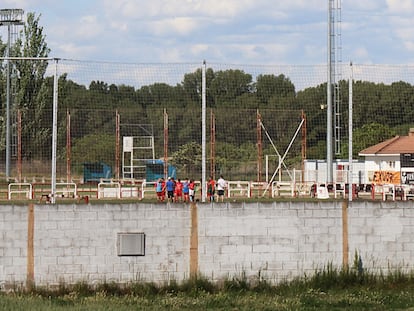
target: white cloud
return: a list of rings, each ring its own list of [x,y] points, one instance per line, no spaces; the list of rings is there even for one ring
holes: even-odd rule
[[[369,53],[365,47],[360,47],[353,50],[353,55],[356,60],[364,60],[366,61],[369,57]]]
[[[110,24],[109,24],[112,29],[116,31],[124,32],[128,31],[129,28],[127,23],[125,22],[121,22],[113,21],[115,22],[110,22]]]
[[[121,21],[145,23],[149,22],[151,26],[156,28],[155,33],[163,34],[166,32],[159,30],[171,27],[170,32],[176,30],[178,34],[189,33],[199,27],[205,27],[206,25],[213,24],[223,25],[231,22],[242,21],[246,18],[251,18],[256,15],[260,21],[260,17],[282,19],[288,17],[288,12],[294,10],[300,10],[319,11],[326,7],[320,7],[324,0],[298,0],[284,1],[262,0],[255,1],[253,0],[154,0],[150,1],[124,0],[116,1],[104,0],[106,18],[110,20],[112,23],[121,24]]]
[[[69,42],[70,43],[60,44],[59,43],[55,44],[56,48],[53,52],[55,52],[53,54],[57,57],[61,57],[79,59],[86,59],[92,57],[90,56],[94,54],[98,51],[97,50],[96,46],[92,45],[79,45],[75,43]]]
[[[386,0],[387,6],[389,10],[392,14],[396,14],[411,15],[414,11],[414,2],[411,0]]]
[[[390,25],[392,25],[395,33],[396,33],[398,37],[404,40],[410,39],[414,39],[414,26],[411,19],[397,18],[391,18],[390,21]]]
[[[346,1],[342,0],[342,9],[348,11],[366,11],[371,12],[375,14],[380,12],[383,8],[384,10],[384,5],[383,0],[362,0],[364,1],[358,0],[348,0]]]
[[[2,3],[2,9],[23,9],[23,10],[28,6],[29,0],[3,0]]]
[[[404,47],[410,52],[414,51],[413,47],[414,45],[414,26],[412,22],[412,15],[405,17],[398,16],[393,16],[389,18],[389,22],[390,28],[400,42],[402,47]]]
[[[328,4],[327,0],[292,0],[286,1],[266,0],[89,0],[3,0],[4,7],[20,7],[26,11],[41,14],[40,22],[43,27],[47,42],[55,57],[142,62],[184,62],[205,59],[212,62],[255,63],[324,63],[326,59],[327,14]],[[343,59],[353,59],[357,61],[386,61],[395,59],[395,52],[404,54],[406,58],[398,57],[400,61],[412,59],[412,54],[414,43],[414,28],[412,24],[412,16],[414,12],[414,0],[342,0],[342,25]],[[1,35],[4,40],[3,28]]]
[[[242,58],[244,63],[260,63],[266,60],[266,62],[272,59],[284,59],[291,49],[287,44],[270,43],[264,44],[246,43],[242,43],[214,44],[210,44],[201,48],[197,47],[192,49],[194,56],[200,59],[207,59],[207,61],[220,62],[239,63]]]
[[[189,17],[178,17],[176,18],[171,18],[160,20],[154,21],[148,24],[149,29],[148,30],[152,33],[156,35],[162,35],[174,33],[178,35],[186,35],[191,33],[197,26],[197,21]]]
[[[412,52],[414,52],[414,40],[412,41],[406,41],[404,45],[407,49],[408,50]]]
[[[81,16],[81,17],[76,23],[72,25],[72,32],[78,37],[82,37],[80,38],[87,39],[92,38],[102,34],[103,27],[102,26],[98,21],[97,17],[92,15],[88,15],[86,16]]]
[[[324,60],[324,58],[326,55],[326,48],[324,45],[323,47],[316,45],[305,45],[304,49],[303,50],[303,57],[306,59],[314,60],[315,61],[319,61]]]
[[[185,58],[183,54],[184,50],[182,48],[176,47],[170,47],[167,49],[158,49],[159,56],[162,60],[163,62],[172,63],[176,63],[183,62]]]
[[[194,55],[199,55],[209,50],[209,45],[207,44],[195,44],[190,47],[191,54],[192,53]]]

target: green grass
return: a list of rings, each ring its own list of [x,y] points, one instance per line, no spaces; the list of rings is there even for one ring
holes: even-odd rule
[[[309,277],[304,277],[274,285],[259,277],[255,282],[249,282],[245,275],[225,280],[219,284],[214,284],[205,278],[201,277],[194,278],[181,283],[173,282],[160,286],[150,283],[133,283],[125,285],[120,285],[113,283],[102,283],[93,288],[84,281],[71,286],[61,285],[54,289],[35,287],[30,292],[20,291],[0,294],[0,310],[92,310],[214,310],[370,310],[414,310],[414,273],[403,273],[397,269],[387,275],[369,273],[355,267],[344,270],[338,270],[328,266]]]

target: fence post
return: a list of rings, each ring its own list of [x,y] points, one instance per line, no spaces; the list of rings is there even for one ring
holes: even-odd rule
[[[348,200],[344,199],[342,205],[342,225],[343,245],[342,249],[343,255],[343,269],[347,269],[349,264],[349,251],[348,230]]]
[[[34,206],[33,204],[29,204],[28,209],[28,231],[27,238],[28,236],[27,243],[27,268],[26,287],[29,291],[33,288],[34,284]]]
[[[198,219],[197,206],[195,202],[192,202],[190,207],[191,211],[191,226],[190,247],[190,276],[193,277],[197,277],[198,271]]]

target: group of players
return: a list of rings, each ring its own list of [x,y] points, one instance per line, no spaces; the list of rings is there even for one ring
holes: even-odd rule
[[[182,181],[179,179],[176,180],[172,177],[168,177],[167,182],[162,178],[158,179],[155,184],[155,188],[158,202],[163,202],[167,199],[168,202],[182,202],[186,203],[195,201],[195,195],[197,188],[195,181],[191,179],[186,179]],[[224,194],[227,184],[222,175],[216,182],[211,176],[207,184],[207,194],[210,202],[213,202],[215,199],[215,191],[217,186],[217,193],[219,198],[223,203],[224,199]]]
[[[185,179],[183,182],[179,179],[176,180],[172,177],[168,177],[168,180],[166,181],[162,178],[158,179],[155,185],[157,197],[157,201],[164,202],[166,199],[170,202],[194,202],[195,196],[196,186],[194,180],[190,179],[191,180]]]

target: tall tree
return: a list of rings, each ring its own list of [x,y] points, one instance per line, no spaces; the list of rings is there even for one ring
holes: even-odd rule
[[[248,74],[241,70],[227,70],[225,71],[220,71],[216,72],[214,79],[210,83],[209,87],[211,91],[211,95],[214,98],[215,106],[221,106],[225,104],[233,103],[236,98],[244,94],[252,91],[252,75]]]
[[[191,100],[192,100],[194,104],[198,104],[201,102],[202,88],[202,70],[198,68],[195,72],[191,73],[185,74],[182,83],[181,83],[184,90],[188,95]],[[208,87],[215,76],[213,69],[207,67],[206,72],[206,82],[207,88],[206,92],[207,102],[207,106],[210,107],[214,104],[213,99],[211,95],[211,89]]]
[[[24,149],[22,151],[25,156],[34,155],[41,155],[42,148],[38,147],[49,143],[45,140],[50,138],[51,128],[42,128],[44,118],[51,118],[52,97],[52,88],[44,89],[45,85],[45,76],[48,64],[44,58],[48,57],[50,51],[45,40],[45,36],[39,22],[40,16],[36,16],[34,13],[28,13],[24,27],[22,36],[18,38],[14,47],[14,55],[21,57],[26,57],[30,59],[16,61],[15,66],[16,74],[18,78],[16,82],[17,92],[13,102],[13,109],[20,109],[22,116],[22,145]]]
[[[256,90],[256,94],[262,104],[271,104],[273,98],[274,104],[279,104],[280,108],[287,108],[281,106],[280,99],[285,98],[291,98],[291,99],[295,97],[295,87],[288,77],[287,77],[282,74],[278,76],[272,75],[260,75],[257,77],[257,81],[255,85]]]

